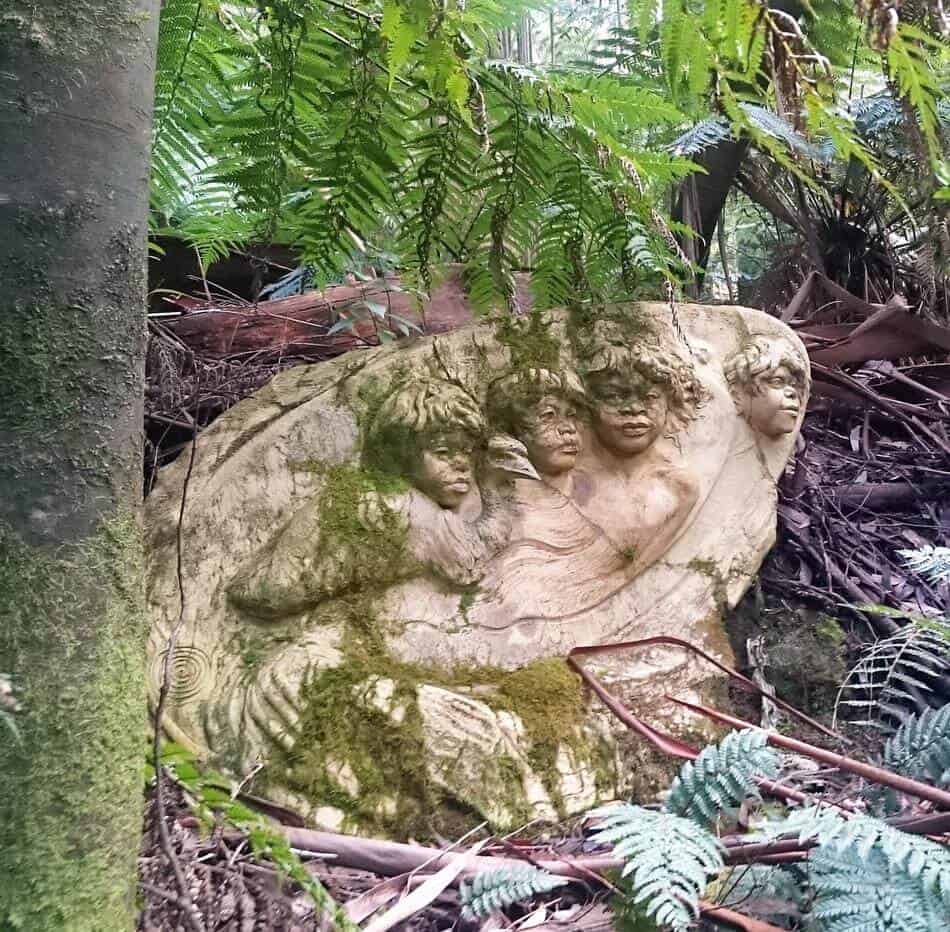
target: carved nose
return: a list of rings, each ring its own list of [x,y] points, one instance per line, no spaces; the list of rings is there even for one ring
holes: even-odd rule
[[[576,427],[572,420],[564,420],[558,424],[558,433],[561,435],[572,435],[576,434]]]

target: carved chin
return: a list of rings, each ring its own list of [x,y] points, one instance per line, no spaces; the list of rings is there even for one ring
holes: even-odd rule
[[[603,445],[612,451],[620,455],[632,455],[640,453],[649,448],[655,440],[657,435],[655,430],[649,430],[633,432],[625,432],[620,429],[612,429],[608,431],[602,431],[599,436]]]
[[[459,507],[470,489],[467,484],[463,489],[460,483],[457,487],[444,487],[440,489],[437,498],[438,504],[443,508],[453,510]]]
[[[542,461],[535,464],[539,473],[550,475],[560,475],[573,469],[576,463],[577,456],[577,452],[560,451],[551,451],[544,456]]]
[[[775,439],[793,432],[796,428],[798,421],[798,412],[780,411],[768,418],[762,419],[757,423],[753,422],[752,426],[768,437]]]

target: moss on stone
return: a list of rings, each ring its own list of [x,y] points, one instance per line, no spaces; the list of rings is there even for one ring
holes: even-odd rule
[[[560,657],[539,660],[519,669],[504,673],[498,679],[498,689],[508,708],[520,718],[533,745],[554,746],[570,738],[582,723],[584,706],[580,679]]]
[[[435,795],[426,770],[421,725],[413,681],[385,676],[376,662],[350,659],[340,666],[319,672],[301,691],[304,709],[296,744],[285,760],[289,785],[319,805],[331,805],[346,813],[348,829],[379,830],[392,834],[408,834],[425,826],[426,818],[435,807]],[[393,685],[389,710],[368,695],[374,685],[384,681]],[[346,764],[355,778],[356,788],[344,786],[333,769]],[[392,709],[402,709],[402,715],[394,714]],[[394,808],[385,804],[394,799]]]
[[[404,479],[384,473],[347,464],[330,465],[318,464],[314,466],[323,479],[317,502],[319,534],[315,564],[330,561],[340,566],[348,580],[346,590],[361,590],[368,587],[377,587],[407,573],[412,568],[407,543],[408,528],[403,516],[387,501],[387,497],[407,492],[410,486]],[[372,510],[372,520],[366,520],[363,513]]]
[[[371,601],[355,598],[336,602],[333,615],[344,625],[343,664],[317,673],[300,691],[304,710],[293,751],[275,747],[274,766],[286,773],[286,784],[318,806],[333,806],[346,814],[346,828],[404,837],[420,837],[462,822],[469,828],[484,817],[466,805],[479,798],[498,803],[495,808],[527,821],[531,816],[525,795],[521,770],[516,761],[497,757],[485,761],[468,801],[449,797],[431,776],[417,692],[419,685],[429,684],[472,696],[496,711],[507,711],[518,717],[525,727],[529,761],[557,806],[560,802],[556,761],[560,745],[568,746],[583,762],[593,762],[598,752],[594,742],[582,737],[584,707],[579,680],[560,659],[542,660],[515,671],[479,666],[460,666],[448,669],[398,661],[389,654],[384,643],[393,624],[378,617]],[[356,792],[342,784],[332,771],[342,763],[349,767],[359,787]],[[383,683],[384,700],[374,699],[373,691]]]
[[[541,311],[535,310],[526,316],[518,318],[507,315],[497,318],[495,324],[495,334],[497,341],[508,349],[512,368],[517,370],[531,368],[558,371],[560,367],[560,342],[553,330],[549,320]]]
[[[726,629],[740,662],[746,662],[746,644],[749,638],[763,638],[767,665],[764,673],[780,697],[806,713],[820,719],[831,717],[838,689],[847,672],[845,652],[845,635],[837,621],[829,616],[805,606],[769,598],[757,589],[752,589],[726,618]]]

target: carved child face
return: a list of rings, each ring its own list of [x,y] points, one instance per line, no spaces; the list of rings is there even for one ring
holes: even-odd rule
[[[541,475],[556,476],[570,471],[574,467],[580,448],[580,440],[577,428],[577,412],[574,404],[565,398],[549,395],[542,397],[530,411],[525,420],[523,433],[520,438],[526,447],[530,461]]]
[[[473,476],[472,462],[474,449],[474,440],[463,434],[442,433],[431,436],[421,451],[413,480],[416,487],[443,508],[453,510],[459,507],[472,486]]]
[[[801,396],[797,381],[787,366],[780,366],[755,376],[753,389],[746,392],[744,400],[744,413],[752,428],[773,439],[795,431],[801,407]]]
[[[653,444],[665,428],[669,411],[669,405],[666,393],[662,387],[637,374],[608,373],[596,379],[592,387],[594,432],[603,446],[619,456],[631,456],[641,453]]]

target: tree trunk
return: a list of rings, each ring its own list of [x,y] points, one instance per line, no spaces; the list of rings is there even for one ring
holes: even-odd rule
[[[680,185],[672,213],[673,219],[691,226],[697,236],[681,238],[681,244],[687,257],[698,266],[700,282],[708,261],[713,236],[728,195],[733,185],[750,144],[745,140],[738,141],[729,139],[707,149],[692,159],[706,171],[690,176]]]
[[[145,732],[143,588],[139,522],[148,172],[158,0],[5,0],[0,11],[0,511],[0,671],[13,683],[19,739],[0,719],[0,928],[41,932],[129,932],[135,917],[135,864],[141,829],[142,771]]]

